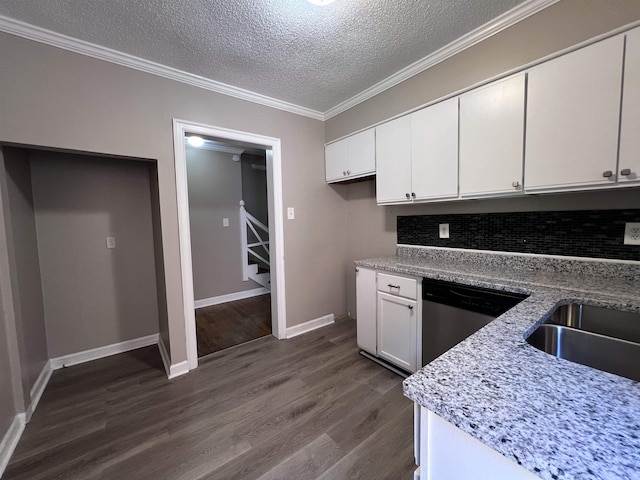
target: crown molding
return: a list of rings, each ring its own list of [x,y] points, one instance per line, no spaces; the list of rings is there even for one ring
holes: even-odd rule
[[[58,33],[4,16],[0,15],[0,31],[98,59],[134,69],[218,93],[318,120],[325,121],[379,94],[478,43],[560,1],[561,0],[526,0],[519,5],[427,56],[419,60],[345,101],[331,108],[324,113],[270,97],[237,87],[212,80],[124,53]]]
[[[319,120],[324,120],[324,116],[321,112],[270,97],[237,87],[212,80],[144,59],[88,42],[64,35],[8,17],[0,15],[0,31],[45,44],[130,68],[162,77],[207,90],[241,99],[254,103]]]
[[[560,1],[561,0],[527,0],[519,5],[429,55],[419,60],[345,101],[324,112],[324,120],[327,120],[379,94],[476,44]]]

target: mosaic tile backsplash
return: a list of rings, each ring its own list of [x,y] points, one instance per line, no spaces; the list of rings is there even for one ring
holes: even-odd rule
[[[607,210],[495,213],[431,215],[399,216],[397,220],[397,240],[399,244],[446,247],[498,251],[615,259],[624,260],[640,260],[640,245],[623,245],[625,222],[640,222],[640,209],[632,210]],[[450,239],[439,239],[439,226],[443,223],[449,223]]]

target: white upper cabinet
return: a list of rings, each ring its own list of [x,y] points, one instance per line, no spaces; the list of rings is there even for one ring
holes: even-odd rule
[[[411,201],[411,117],[407,115],[383,124],[376,127],[376,156],[377,160],[376,173],[377,203],[398,203]]]
[[[342,181],[374,174],[376,169],[375,152],[375,129],[370,129],[330,144],[325,147],[325,158],[326,180],[328,182]]]
[[[460,97],[460,172],[459,179],[461,196],[477,196],[522,193],[525,104],[525,74],[521,73],[468,92]]]
[[[635,182],[640,182],[640,28],[636,28],[626,34],[626,46],[624,76],[620,144],[620,152],[618,168],[618,180],[621,184]]]
[[[409,203],[415,200],[422,200],[444,198],[455,198],[458,194],[458,99],[454,98],[378,126],[376,130],[377,186],[377,203]]]
[[[339,180],[343,180],[346,175],[348,160],[348,147],[346,139],[329,144],[325,148],[325,161],[326,181],[330,182]]]
[[[549,61],[530,69],[528,75],[527,111],[524,188],[528,191],[553,190],[575,190],[615,184],[616,176],[624,36],[619,35]]]
[[[412,182],[411,195],[413,200],[419,200],[457,197],[458,193],[458,98],[456,97],[418,111],[411,115],[411,173]]]

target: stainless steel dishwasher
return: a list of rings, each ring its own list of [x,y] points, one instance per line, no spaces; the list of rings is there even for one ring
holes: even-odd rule
[[[422,282],[423,296],[422,323],[422,366],[427,364],[523,300],[527,295],[468,286],[444,281],[427,279]]]

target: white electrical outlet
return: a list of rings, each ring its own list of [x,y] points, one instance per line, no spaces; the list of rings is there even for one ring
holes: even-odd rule
[[[626,222],[625,227],[624,244],[631,245],[640,245],[640,223]]]
[[[223,218],[223,227],[229,227],[229,218]]]
[[[449,224],[439,224],[439,238],[449,238]]]
[[[107,249],[115,249],[116,247],[116,237],[106,237],[106,245]]]

